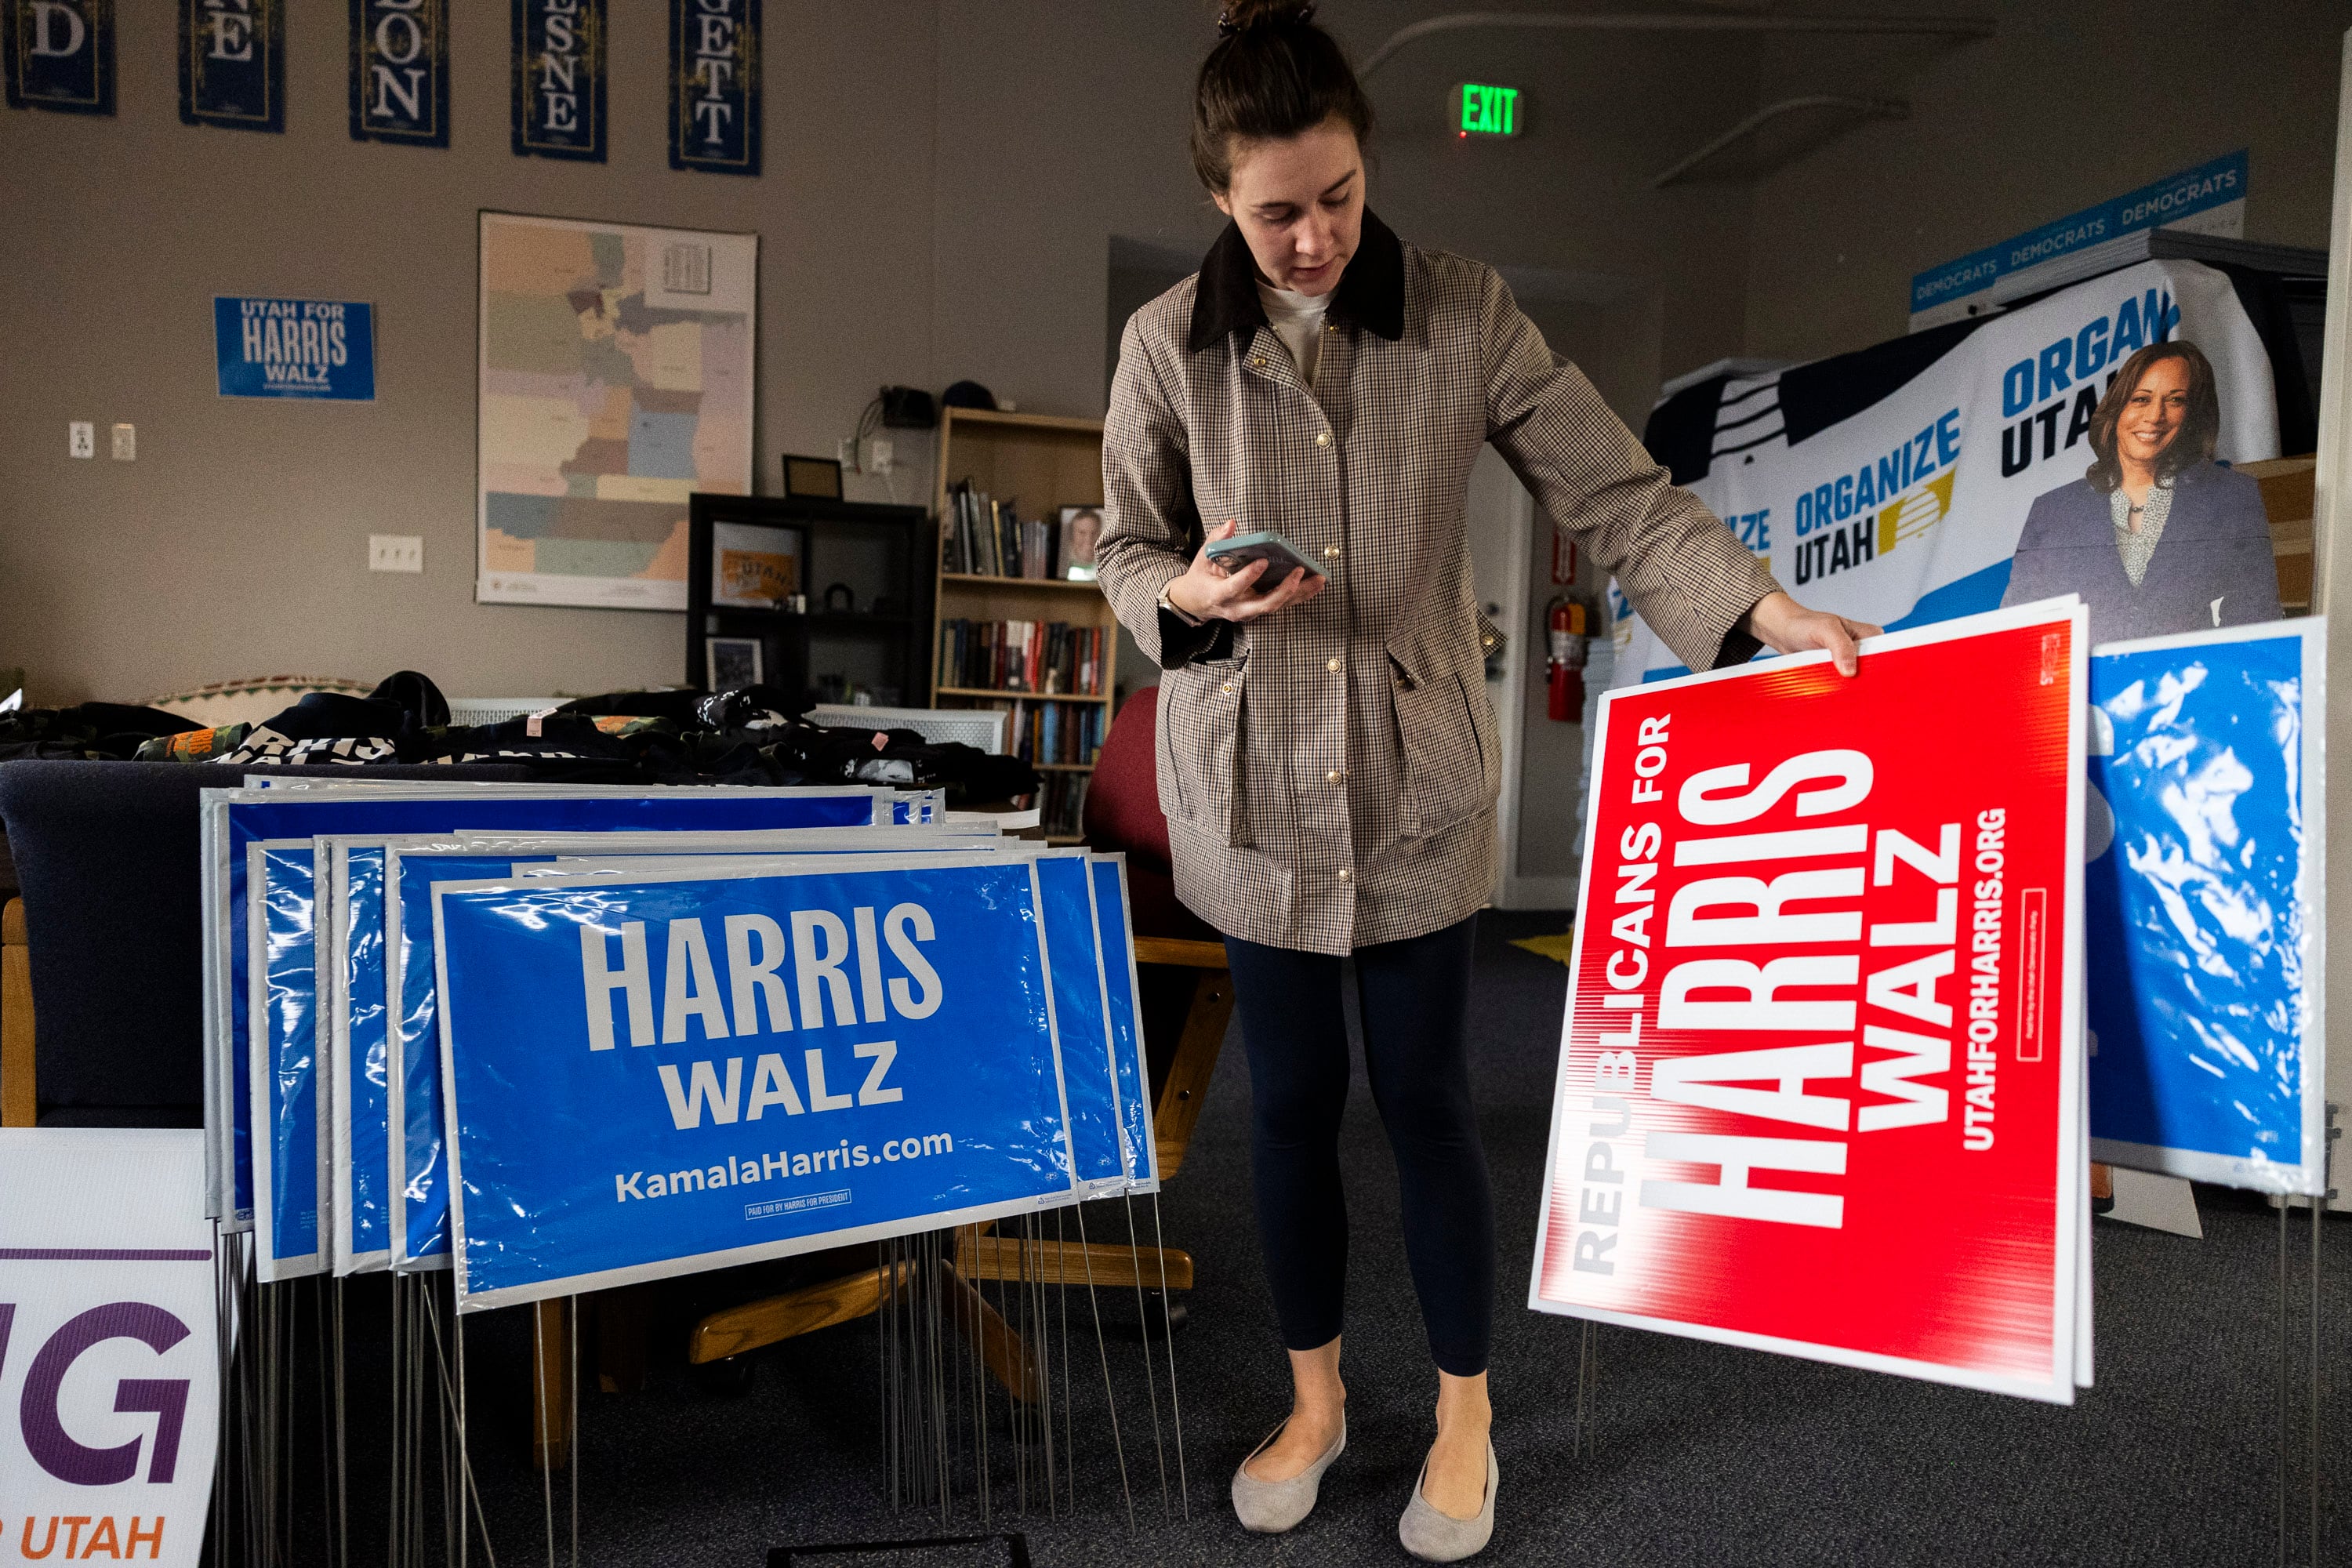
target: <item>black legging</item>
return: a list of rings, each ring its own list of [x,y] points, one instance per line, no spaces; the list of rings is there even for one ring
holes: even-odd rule
[[[1496,1239],[1489,1179],[1472,1104],[1466,1056],[1465,1020],[1475,916],[1423,937],[1358,949],[1354,955],[1369,1080],[1398,1164],[1406,1250],[1433,1359],[1447,1373],[1468,1377],[1487,1369],[1495,1291]],[[1265,946],[1228,937],[1226,942],[1254,1086],[1253,1156],[1255,1204],[1266,1270],[1285,1344],[1295,1351],[1318,1348],[1340,1334],[1349,1235],[1337,1142],[1350,1076],[1339,958]]]

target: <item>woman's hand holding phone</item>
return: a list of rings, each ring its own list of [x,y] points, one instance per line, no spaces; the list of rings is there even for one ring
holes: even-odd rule
[[[1194,556],[1186,573],[1168,585],[1168,601],[1196,619],[1243,622],[1265,616],[1312,598],[1325,587],[1328,578],[1294,567],[1281,583],[1261,593],[1258,582],[1269,569],[1265,559],[1252,561],[1235,572],[1207,555],[1206,544],[1235,536],[1239,530],[1238,520],[1231,519],[1208,532],[1202,550]]]

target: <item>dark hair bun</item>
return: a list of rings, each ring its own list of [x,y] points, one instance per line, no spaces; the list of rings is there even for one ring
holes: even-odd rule
[[[1352,129],[1360,143],[1370,135],[1372,120],[1371,107],[1338,43],[1312,20],[1316,8],[1310,0],[1227,0],[1219,19],[1220,38],[1202,64],[1196,85],[1191,150],[1195,170],[1207,190],[1221,193],[1228,189],[1234,142],[1294,137],[1336,117]]]
[[[1221,36],[1228,37],[1253,27],[1278,25],[1303,25],[1312,19],[1316,7],[1311,0],[1229,0],[1218,17],[1218,28]]]

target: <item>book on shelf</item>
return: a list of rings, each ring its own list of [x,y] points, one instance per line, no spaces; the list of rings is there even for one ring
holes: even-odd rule
[[[1070,773],[1047,773],[1038,801],[1041,828],[1051,837],[1074,837],[1083,834],[1083,810],[1091,774]]]
[[[1064,544],[1061,523],[1052,518],[1020,519],[1015,500],[999,500],[975,489],[967,478],[950,491],[948,515],[941,519],[941,570],[951,574],[994,576],[1028,580],[1053,580],[1066,575],[1060,569]]]
[[[1039,702],[1017,699],[1011,701],[991,701],[979,704],[981,710],[1004,714],[1004,754],[1035,766],[1053,763],[1065,767],[1091,768],[1102,748],[1103,732],[1108,723],[1099,706],[1092,703]]]
[[[979,621],[958,617],[940,622],[940,687],[1033,693],[1102,696],[1109,633],[1104,626],[1028,620]]]

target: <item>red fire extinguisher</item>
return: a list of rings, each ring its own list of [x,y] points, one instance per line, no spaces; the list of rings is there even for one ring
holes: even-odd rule
[[[1580,722],[1585,698],[1582,670],[1587,655],[1585,606],[1564,596],[1555,596],[1548,606],[1549,673],[1549,679],[1548,717],[1556,722]]]

